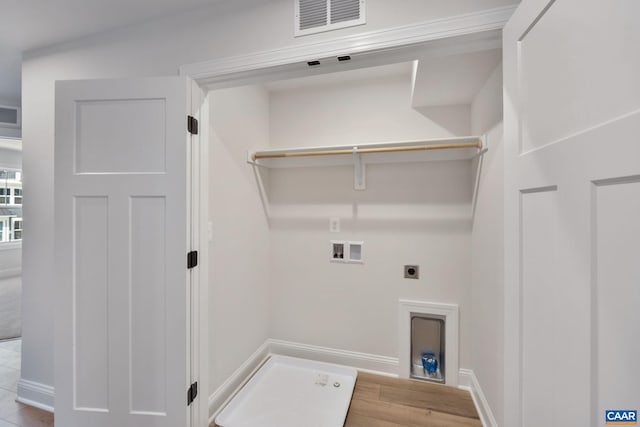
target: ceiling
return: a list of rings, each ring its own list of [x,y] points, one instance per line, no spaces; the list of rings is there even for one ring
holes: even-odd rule
[[[21,56],[23,52],[118,28],[156,19],[217,2],[222,0],[0,0],[0,99],[20,99]]]

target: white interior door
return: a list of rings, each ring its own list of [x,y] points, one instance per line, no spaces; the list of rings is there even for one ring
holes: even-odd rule
[[[505,277],[505,426],[604,426],[606,409],[638,409],[640,398],[640,267],[640,52],[640,3],[636,0],[524,0],[504,30],[505,133]]]
[[[55,191],[56,260],[57,264],[56,291],[57,297],[55,348],[55,398],[56,426],[132,427],[137,426],[173,427],[190,425],[186,391],[190,383],[189,360],[189,275],[185,259],[190,246],[188,131],[187,112],[190,107],[189,82],[183,77],[130,80],[58,81],[56,88]]]

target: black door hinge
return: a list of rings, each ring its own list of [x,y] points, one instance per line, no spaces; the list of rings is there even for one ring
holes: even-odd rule
[[[189,406],[194,401],[197,396],[198,392],[198,384],[199,383],[195,382],[188,388],[187,393],[187,405]]]
[[[188,131],[190,134],[197,135],[198,133],[198,120],[192,116],[189,115],[187,118],[187,125]]]
[[[187,255],[187,268],[190,269],[196,267],[198,264],[198,252],[196,251],[190,251]]]

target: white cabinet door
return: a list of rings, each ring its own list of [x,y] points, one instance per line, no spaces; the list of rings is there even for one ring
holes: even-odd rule
[[[636,0],[524,0],[504,30],[505,184],[505,426],[553,427],[605,425],[605,409],[637,409],[640,401],[640,243],[640,39],[640,3]]]
[[[188,81],[182,77],[129,80],[57,81],[56,90],[55,182],[56,317],[55,334],[55,397],[56,427],[90,426],[97,427],[178,427],[190,424],[186,393],[189,382],[188,347],[189,281],[186,263],[189,241],[188,189],[189,182],[187,112],[190,105]]]

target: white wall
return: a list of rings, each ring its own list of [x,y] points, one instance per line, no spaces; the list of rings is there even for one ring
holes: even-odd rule
[[[210,383],[212,391],[222,384],[268,337],[269,311],[269,234],[267,218],[264,212],[253,169],[246,162],[246,153],[249,148],[268,146],[269,124],[268,95],[265,90],[255,86],[213,91],[209,94],[211,122],[209,188],[209,210],[213,228],[213,239],[210,243],[209,261],[210,289],[209,297],[210,335]]]
[[[0,137],[15,138],[20,138],[21,136],[21,129],[16,127],[0,126]]]
[[[18,170],[22,168],[22,158],[21,143],[19,140],[11,139],[4,139],[0,136],[0,168],[18,169]],[[3,146],[2,144],[6,144],[8,146]]]
[[[271,210],[271,298],[272,338],[392,357],[398,357],[398,298],[460,304],[460,361],[462,367],[470,367],[470,333],[471,327],[470,288],[471,263],[470,232],[471,169],[469,161],[446,162],[367,165],[367,191],[354,191],[353,186],[353,167],[274,169],[270,171],[269,199]],[[467,135],[469,130],[468,107],[432,109],[434,116],[458,129],[457,134],[412,109],[410,105],[411,76],[401,76],[279,92],[271,95],[271,146],[283,147],[387,141]],[[331,263],[329,254],[330,240],[364,240],[365,265]],[[421,269],[420,280],[403,279],[404,264],[419,264]],[[340,217],[341,233],[329,233],[329,217]]]
[[[411,107],[411,76],[408,74],[377,78],[358,82],[349,82],[327,86],[323,85],[300,89],[276,91],[272,93],[270,105],[272,121],[270,139],[272,147],[286,147],[380,142],[456,136],[465,136],[469,134],[470,118],[468,105],[428,108],[422,114]]]
[[[503,122],[503,97],[502,74],[502,63],[500,63],[493,71],[481,89],[476,95],[471,105],[471,132],[476,135],[482,135]]]
[[[474,134],[487,134],[488,150],[483,158],[482,171],[473,226],[472,241],[472,367],[499,426],[503,426],[503,344],[504,258],[503,222],[504,208],[504,160],[502,122],[502,65],[493,72],[482,89],[476,96],[471,106],[471,127]]]
[[[91,37],[59,46],[26,53],[23,65],[23,122],[25,190],[31,201],[24,209],[25,222],[30,228],[23,241],[24,261],[23,275],[24,287],[23,361],[22,378],[46,385],[53,385],[53,308],[50,303],[55,292],[53,278],[54,229],[53,218],[54,187],[53,180],[54,113],[54,84],[55,80],[108,77],[126,77],[160,75],[175,75],[180,65],[198,61],[294,45],[423,21],[511,4],[514,0],[436,0],[432,1],[406,0],[400,8],[394,1],[370,0],[367,7],[368,25],[360,27],[293,39],[293,13],[291,0],[254,1],[230,1],[183,15]]]

